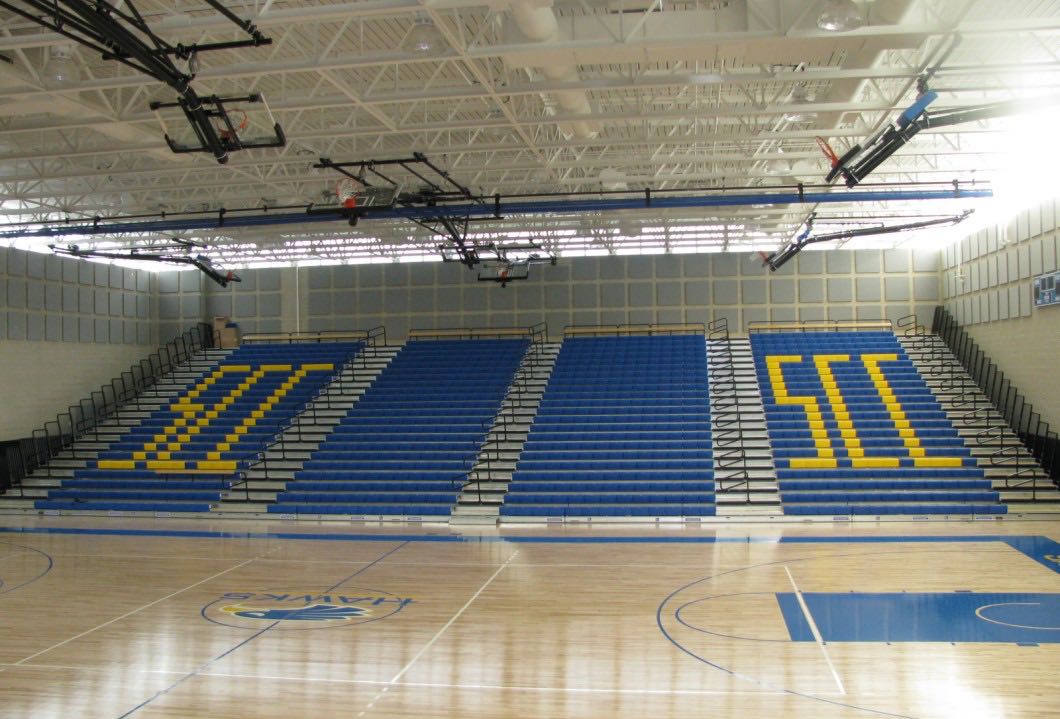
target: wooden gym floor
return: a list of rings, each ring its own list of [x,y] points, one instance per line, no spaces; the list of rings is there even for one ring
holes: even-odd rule
[[[446,527],[413,529],[261,522],[0,517],[0,717],[248,717],[741,717],[1060,717],[1060,543],[1060,523],[1007,521],[858,525],[732,525],[686,529],[507,529],[462,535]]]

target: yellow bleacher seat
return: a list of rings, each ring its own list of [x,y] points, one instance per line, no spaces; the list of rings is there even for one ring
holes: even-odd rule
[[[149,460],[147,463],[147,469],[151,470],[166,471],[177,471],[186,469],[185,462],[177,460]]]
[[[833,458],[832,459],[824,458],[792,458],[790,461],[790,468],[805,468],[809,469],[824,468],[837,468],[837,460]]]
[[[899,467],[899,459],[888,457],[863,457],[859,458],[852,458],[851,462],[854,468],[895,468]]]
[[[135,460],[99,460],[96,466],[101,469],[135,469]]]
[[[963,459],[960,457],[918,457],[914,459],[914,466],[928,468],[950,468],[963,466]]]

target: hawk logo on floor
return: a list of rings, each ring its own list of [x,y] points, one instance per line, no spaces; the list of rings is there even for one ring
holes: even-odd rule
[[[414,602],[411,598],[402,598],[381,590],[352,587],[345,587],[335,592],[308,592],[304,590],[276,589],[249,591],[226,592],[203,607],[201,613],[204,619],[213,623],[234,627],[259,629],[271,624],[277,629],[314,629],[348,627],[389,618]]]
[[[254,619],[277,621],[317,621],[348,620],[370,614],[370,611],[361,607],[347,606],[339,606],[328,604],[314,604],[309,606],[298,608],[271,609],[267,608],[252,608],[241,605],[237,605],[222,607],[222,611],[230,613],[238,617]]]

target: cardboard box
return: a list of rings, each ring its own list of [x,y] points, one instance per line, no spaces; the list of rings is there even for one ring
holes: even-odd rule
[[[224,349],[232,349],[236,348],[240,345],[241,335],[239,328],[235,326],[231,327],[225,327],[219,330],[219,348]]]
[[[231,319],[226,316],[213,316],[213,331],[218,332],[226,328],[231,323]]]

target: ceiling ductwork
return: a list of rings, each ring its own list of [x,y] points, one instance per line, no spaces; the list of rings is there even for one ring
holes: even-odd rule
[[[559,39],[558,20],[552,8],[552,0],[514,0],[510,6],[510,13],[516,30],[529,42],[545,44],[554,43]],[[558,53],[552,57],[540,57],[533,66],[550,80],[558,82],[577,82],[580,78],[575,63]],[[553,100],[565,114],[578,115],[588,115],[592,112],[587,93],[581,90],[561,90],[551,93]],[[598,124],[588,121],[574,121],[562,124],[561,129],[570,134],[581,139],[591,139],[599,133]]]

